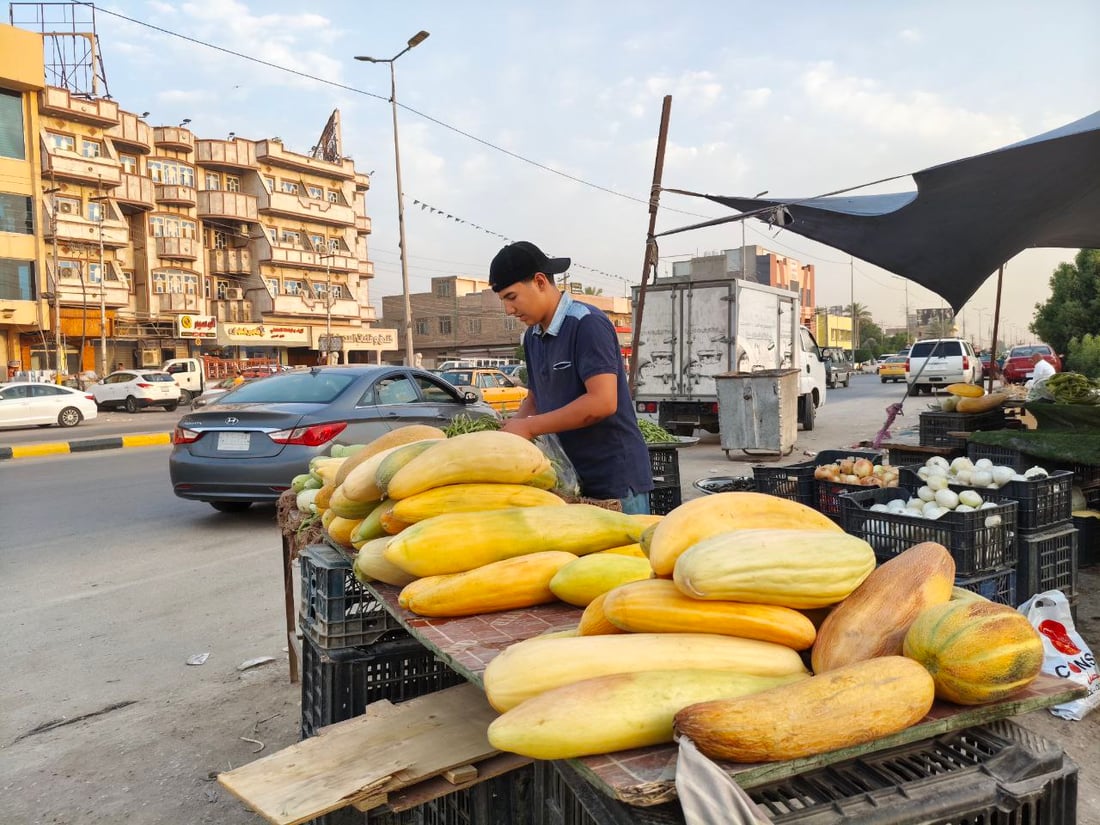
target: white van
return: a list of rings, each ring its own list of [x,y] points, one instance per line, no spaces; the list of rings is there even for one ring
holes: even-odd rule
[[[981,362],[968,341],[957,338],[921,340],[912,345],[906,363],[906,377],[909,395],[916,396],[922,391],[931,393],[935,387],[957,383],[980,384],[982,368]]]

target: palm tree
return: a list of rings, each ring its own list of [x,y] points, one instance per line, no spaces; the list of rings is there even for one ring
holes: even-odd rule
[[[583,289],[583,294],[588,295],[602,295],[603,293],[602,288],[588,286]]]
[[[847,306],[847,314],[853,319],[852,342],[853,352],[860,347],[859,336],[859,329],[861,325],[866,322],[871,322],[873,318],[868,307],[858,302],[854,302]]]

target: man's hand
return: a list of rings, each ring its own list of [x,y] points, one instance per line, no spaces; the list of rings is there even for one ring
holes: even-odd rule
[[[526,439],[531,440],[539,434],[532,425],[532,418],[515,416],[506,419],[501,429],[502,431],[518,435]]]

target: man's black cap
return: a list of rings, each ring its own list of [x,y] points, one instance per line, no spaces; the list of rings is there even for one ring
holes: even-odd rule
[[[551,276],[567,272],[571,263],[571,258],[548,258],[535,244],[525,241],[518,241],[502,248],[491,262],[489,282],[494,292],[499,292],[517,282],[529,280],[538,272]]]

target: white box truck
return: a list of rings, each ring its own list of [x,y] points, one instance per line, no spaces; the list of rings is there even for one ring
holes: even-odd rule
[[[637,370],[634,397],[637,414],[653,421],[675,435],[690,435],[695,428],[719,432],[718,396],[714,376],[725,373],[770,369],[794,368],[799,370],[798,419],[804,430],[812,430],[816,409],[826,402],[826,376],[818,345],[810,331],[799,323],[799,298],[796,293],[735,278],[693,278],[683,275],[658,278],[647,289],[636,352]],[[635,324],[639,289],[634,287]]]

